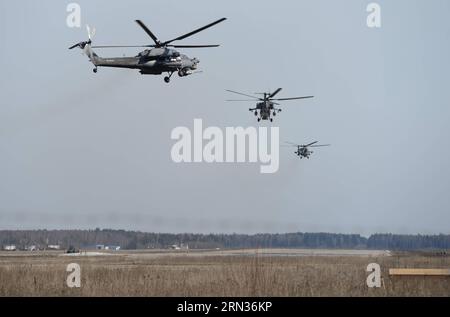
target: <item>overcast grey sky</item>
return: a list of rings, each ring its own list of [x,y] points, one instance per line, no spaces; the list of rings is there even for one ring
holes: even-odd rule
[[[66,6],[70,1],[0,1],[0,101],[0,229],[69,228],[118,228],[165,232],[247,232],[325,231],[369,234],[376,232],[414,233],[450,233],[450,123],[449,57],[450,53],[450,2],[446,0],[412,0],[378,1],[382,9],[382,29],[369,29],[366,25],[366,6],[372,1],[354,0],[324,1],[121,1],[77,1],[82,7],[82,23],[96,26],[95,44],[147,44],[151,40],[133,21],[140,18],[162,39],[170,39],[222,17],[229,20],[182,42],[188,44],[223,44],[219,49],[183,50],[190,56],[199,58],[203,73],[185,78],[174,78],[170,85],[164,83],[161,76],[141,76],[137,71],[101,68],[98,74],[92,74],[92,66],[79,50],[68,51],[69,46],[86,38],[85,28],[71,29],[66,26]],[[225,103],[231,96],[223,90],[232,89],[250,93],[284,87],[281,96],[314,95],[316,99],[283,103],[283,111],[273,124],[280,127],[281,141],[331,143],[332,147],[317,150],[309,161],[297,159],[292,149],[281,148],[279,173],[271,175],[260,174],[258,164],[174,164],[170,158],[171,130],[178,126],[193,127],[193,118],[201,118],[206,126],[258,126],[248,109],[253,104]],[[98,50],[100,56],[135,55],[136,49]]]

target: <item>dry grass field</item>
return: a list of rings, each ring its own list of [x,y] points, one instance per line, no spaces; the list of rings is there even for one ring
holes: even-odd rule
[[[450,277],[389,277],[388,268],[450,268],[450,256],[435,256],[423,254],[386,254],[382,252],[361,253],[326,251],[322,253],[312,250],[296,253],[277,251],[258,251],[166,252],[139,252],[107,254],[99,254],[93,253],[88,256],[67,256],[60,253],[37,252],[33,254],[16,252],[8,253],[0,252],[0,296],[432,296],[450,296]],[[366,285],[367,265],[373,262],[380,264],[382,271],[382,287],[378,289],[369,289]],[[68,288],[66,284],[67,273],[66,266],[70,263],[78,263],[81,267],[81,288]]]

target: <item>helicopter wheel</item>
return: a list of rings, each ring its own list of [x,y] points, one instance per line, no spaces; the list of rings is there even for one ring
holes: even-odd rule
[[[170,77],[166,76],[164,79],[164,80],[166,83],[170,83]]]
[[[276,116],[276,112],[274,110],[273,115],[274,116]]]
[[[270,122],[273,122],[273,118],[270,118]]]
[[[258,118],[257,121],[260,122],[261,120],[261,118]]]
[[[97,73],[98,69],[97,71],[97,68],[94,68],[93,71],[95,73]]]
[[[258,114],[257,110],[256,112],[255,110],[254,115],[257,116]]]

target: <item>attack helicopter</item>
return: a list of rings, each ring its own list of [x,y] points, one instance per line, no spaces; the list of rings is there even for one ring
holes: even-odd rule
[[[225,100],[231,102],[237,102],[246,101],[244,102],[253,101],[257,101],[256,108],[249,108],[249,112],[254,112],[258,122],[262,120],[270,120],[270,122],[273,122],[273,117],[283,110],[275,107],[281,105],[274,101],[283,101],[314,98],[314,96],[295,97],[289,98],[283,98],[273,99],[283,88],[279,88],[272,93],[255,93],[258,95],[262,95],[262,97],[253,96],[239,92],[234,91],[230,90],[225,90],[227,91],[236,94],[251,98],[253,99],[248,100]]]
[[[325,147],[330,146],[330,144],[324,144],[322,145],[318,144],[317,145],[318,141],[316,141],[306,145],[301,145],[289,142],[284,142],[290,145],[284,145],[286,146],[293,147],[297,147],[297,151],[295,152],[294,153],[302,159],[302,158],[306,158],[309,159],[311,154],[315,153],[308,148]]]
[[[145,24],[140,20],[135,21],[150,37],[154,43],[149,45],[134,45],[136,46],[124,45],[92,46],[92,39],[96,31],[87,26],[88,34],[88,41],[80,42],[68,48],[73,49],[77,47],[83,50],[95,67],[92,72],[97,73],[99,67],[106,67],[136,69],[143,75],[161,75],[163,72],[168,74],[164,79],[165,83],[169,83],[173,73],[177,72],[180,77],[184,77],[193,74],[197,69],[200,61],[196,58],[191,58],[186,55],[180,53],[174,48],[208,48],[219,47],[219,45],[174,45],[173,42],[182,40],[207,29],[226,20],[226,18],[222,18],[216,21],[188,33],[167,41],[160,41]],[[133,57],[120,57],[104,58],[97,55],[93,50],[97,48],[101,49],[106,48],[123,48],[125,47],[144,47],[148,48]]]

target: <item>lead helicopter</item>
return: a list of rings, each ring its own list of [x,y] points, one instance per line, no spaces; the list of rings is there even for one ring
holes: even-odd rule
[[[193,74],[197,69],[200,61],[196,58],[191,58],[186,55],[180,53],[174,48],[208,48],[219,47],[219,45],[172,45],[173,42],[182,40],[207,29],[226,20],[226,18],[222,18],[218,20],[188,33],[167,41],[160,41],[140,19],[135,21],[150,37],[154,43],[149,45],[119,45],[97,46],[92,46],[92,39],[96,31],[87,26],[88,36],[88,41],[80,42],[70,47],[69,50],[78,47],[83,50],[95,67],[92,72],[97,73],[99,67],[108,67],[119,68],[138,69],[142,75],[160,75],[163,73],[169,73],[164,79],[165,83],[169,83],[173,73],[177,72],[180,77],[184,77]],[[93,50],[96,48],[123,48],[126,47],[146,47],[151,49],[146,49],[133,57],[118,57],[104,58],[97,55]]]
[[[302,159],[302,158],[306,158],[309,159],[311,154],[315,153],[314,152],[309,150],[309,148],[323,147],[332,146],[329,144],[324,144],[322,145],[318,144],[317,145],[318,141],[316,141],[306,145],[301,145],[289,142],[285,142],[285,143],[289,144],[284,146],[293,147],[297,147],[297,151],[295,152],[294,153]]]
[[[251,101],[257,101],[256,108],[249,108],[249,112],[254,112],[258,122],[262,120],[270,120],[270,122],[273,122],[273,117],[283,110],[275,107],[281,105],[274,101],[283,101],[314,98],[314,96],[295,97],[289,98],[283,98],[273,99],[283,88],[279,88],[272,93],[268,92],[264,93],[255,93],[258,95],[262,95],[263,97],[252,96],[247,94],[242,93],[230,90],[225,90],[227,91],[236,94],[251,98],[253,99],[248,100],[225,100],[231,102],[238,102],[242,101],[246,102]]]

